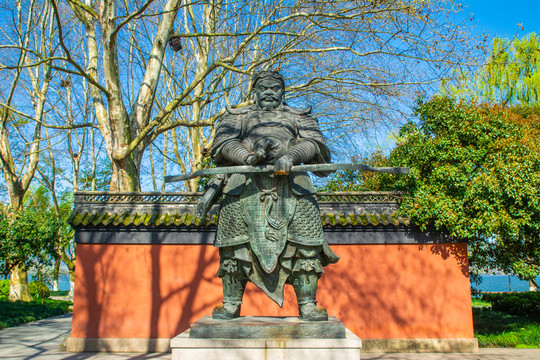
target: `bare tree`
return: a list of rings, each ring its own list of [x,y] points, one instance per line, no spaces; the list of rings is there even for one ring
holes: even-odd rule
[[[7,186],[10,205],[15,212],[23,210],[23,197],[28,190],[37,168],[42,138],[42,129],[46,111],[47,96],[53,75],[52,62],[56,48],[54,41],[56,31],[53,25],[53,14],[50,2],[46,0],[40,4],[41,12],[35,0],[25,4],[19,0],[11,10],[14,21],[9,28],[2,30],[4,57],[0,65],[2,86],[0,90],[0,166]],[[28,285],[26,269],[17,266],[10,274],[10,299],[31,300]]]
[[[181,126],[172,144],[182,144],[177,160],[181,167],[192,168],[199,166],[204,148],[212,138],[211,130],[226,104],[247,104],[250,100],[248,79],[258,69],[280,68],[289,80],[289,101],[296,102],[308,97],[320,107],[321,124],[338,139],[350,130],[396,117],[403,107],[396,106],[396,99],[410,97],[411,92],[438,81],[448,68],[462,63],[468,55],[463,49],[467,34],[450,18],[457,8],[452,1],[401,0],[361,1],[283,1],[211,0],[123,1],[103,0],[99,1],[53,1],[64,56],[70,62],[63,70],[87,79],[91,88],[95,115],[113,165],[111,190],[138,191],[144,151],[160,134]],[[77,26],[83,26],[86,37],[84,44],[87,63],[73,55],[69,40]],[[170,40],[181,51],[175,54],[166,49]],[[68,8],[69,5],[78,22],[72,22]],[[160,77],[167,86],[158,86]]]
[[[55,246],[56,251],[54,255],[55,263],[53,279],[58,283],[60,261],[64,262],[68,268],[70,280],[70,289],[69,296],[73,296],[76,260],[74,236],[74,231],[67,222],[71,209],[72,200],[71,192],[81,190],[81,186],[85,189],[95,190],[96,184],[97,163],[99,158],[101,138],[97,142],[93,133],[97,128],[94,114],[91,108],[91,95],[87,80],[83,78],[81,83],[74,86],[70,75],[63,74],[52,88],[54,103],[50,105],[49,121],[45,130],[47,147],[41,154],[40,166],[36,169],[40,175],[36,178],[50,193],[57,220],[62,223]],[[58,179],[65,184],[71,184],[59,188]]]

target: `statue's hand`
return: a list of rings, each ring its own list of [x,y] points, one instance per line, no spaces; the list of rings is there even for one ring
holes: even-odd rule
[[[274,163],[274,174],[279,175],[288,175],[293,165],[293,161],[292,160],[289,156],[285,155],[281,157]]]
[[[246,159],[246,163],[250,165],[254,166],[258,164],[265,159],[266,155],[264,149],[258,149],[251,155]]]
[[[248,164],[254,166],[262,162],[267,156],[267,155],[271,148],[271,142],[267,140],[262,147],[258,147],[253,154],[249,156],[246,160],[246,164]]]

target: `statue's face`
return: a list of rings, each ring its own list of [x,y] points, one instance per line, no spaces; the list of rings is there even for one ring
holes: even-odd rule
[[[284,90],[281,83],[277,80],[271,79],[265,79],[258,82],[255,89],[255,100],[257,104],[261,109],[268,110],[272,110],[276,108],[281,104],[283,100]]]

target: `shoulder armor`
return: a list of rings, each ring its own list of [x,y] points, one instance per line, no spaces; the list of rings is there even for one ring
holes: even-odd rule
[[[283,104],[282,108],[284,109],[283,110],[293,114],[300,115],[306,115],[311,114],[312,107],[310,106],[309,106],[305,108],[294,108],[289,106],[285,104]]]
[[[254,110],[254,105],[246,106],[238,108],[233,108],[227,105],[226,108],[226,110],[229,114],[234,115],[243,115],[248,113],[249,112]]]

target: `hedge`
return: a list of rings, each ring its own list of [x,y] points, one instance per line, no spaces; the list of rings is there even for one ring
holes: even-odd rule
[[[491,303],[492,310],[514,315],[540,315],[540,292],[512,292],[510,293],[487,293],[483,294],[482,299]]]

